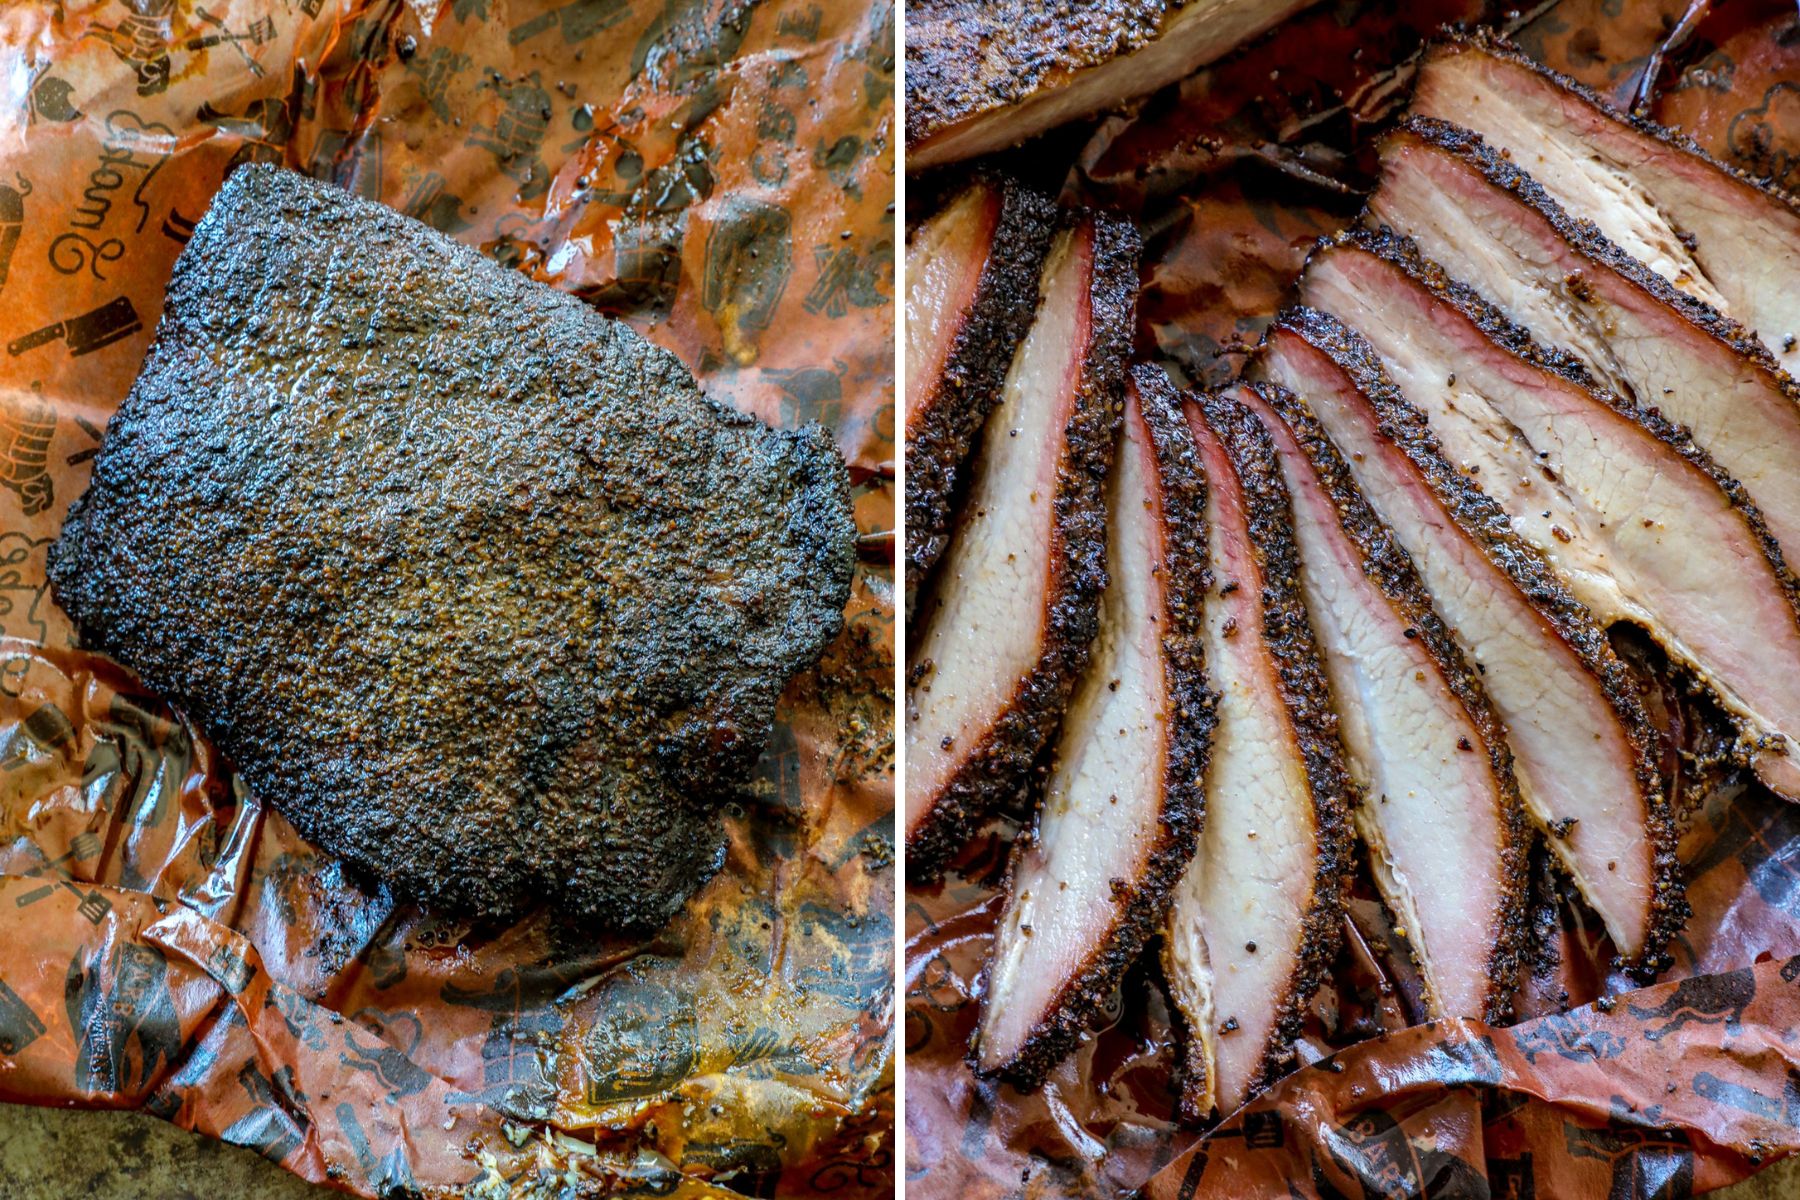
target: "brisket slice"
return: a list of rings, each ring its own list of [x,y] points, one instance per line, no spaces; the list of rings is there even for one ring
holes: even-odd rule
[[[1526,824],[1506,735],[1479,677],[1440,616],[1404,549],[1361,495],[1347,466],[1303,402],[1277,385],[1266,384],[1237,393],[1271,436],[1291,499],[1303,590],[1335,701],[1348,772],[1362,794],[1351,818],[1365,844],[1375,881],[1422,970],[1428,1014],[1499,1021],[1508,1014],[1524,936],[1530,830]]]
[[[981,1020],[971,1056],[979,1072],[1032,1088],[1075,1044],[1165,916],[1171,891],[1191,860],[1202,816],[1202,785],[1217,702],[1204,680],[1201,615],[1210,580],[1206,562],[1204,478],[1175,392],[1160,369],[1139,366],[1128,383],[1120,443],[1108,484],[1108,576],[1093,657],[1070,702],[1035,828],[1015,842],[994,947],[985,976]]]
[[[1032,0],[909,0],[906,13],[906,117],[907,170],[920,170],[1011,147],[1062,124],[1143,96],[1218,58],[1307,5],[1305,0],[1082,0],[1055,6]]]
[[[1452,37],[1429,50],[1417,81],[1412,112],[1465,125],[1527,172],[1566,210],[1591,219],[1605,236],[1674,285],[1752,329],[1789,372],[1800,362],[1800,292],[1792,285],[1800,270],[1800,210],[1792,198],[1710,157],[1685,135],[1620,111],[1591,90],[1536,63],[1515,46],[1488,30]]]
[[[1800,759],[1800,617],[1794,581],[1745,491],[1666,418],[1605,392],[1572,358],[1537,346],[1529,335],[1392,235],[1351,234],[1315,252],[1303,286],[1307,301],[1338,316],[1369,339],[1402,395],[1429,420],[1450,460],[1477,479],[1509,513],[1512,525],[1552,562],[1578,598],[1604,622],[1629,621],[1642,627],[1737,719],[1759,773],[1800,800],[1793,776]]]
[[[1414,239],[1422,252],[1546,346],[1569,353],[1611,390],[1684,426],[1721,467],[1744,486],[1790,560],[1800,542],[1800,391],[1754,336],[1710,307],[1682,293],[1602,236],[1594,226],[1573,219],[1518,166],[1503,159],[1475,135],[1444,122],[1413,118],[1383,143],[1383,181],[1370,201],[1370,218]]]
[[[1187,409],[1206,479],[1209,552],[1215,586],[1204,593],[1205,650],[1210,678],[1221,695],[1205,789],[1206,817],[1197,855],[1178,887],[1165,930],[1164,966],[1182,1033],[1182,1114],[1198,1122],[1216,1109],[1227,1113],[1294,1064],[1292,1047],[1305,1009],[1331,960],[1341,931],[1343,890],[1349,869],[1348,791],[1328,688],[1300,592],[1292,516],[1273,446],[1263,428],[1241,404],[1228,398],[1199,397]]]
[[[956,532],[912,622],[920,634],[909,649],[906,725],[905,835],[909,872],[927,879],[960,847],[980,819],[1028,790],[1037,757],[1056,732],[1073,684],[1087,660],[1106,578],[1103,486],[1115,443],[1136,292],[1137,237],[1132,225],[1109,216],[1072,214],[1053,241],[1044,266],[1035,321],[1012,361],[999,403],[987,418]]]
[[[1474,663],[1509,734],[1522,798],[1561,862],[1609,930],[1624,963],[1646,973],[1661,968],[1666,939],[1685,919],[1671,812],[1655,768],[1656,739],[1630,678],[1592,614],[1577,602],[1542,555],[1512,530],[1500,508],[1465,474],[1452,468],[1425,422],[1400,396],[1367,341],[1330,315],[1301,307],[1281,315],[1267,336],[1257,366],[1305,401],[1379,517],[1399,537],[1442,614]]]
[[[49,555],[49,577],[87,645],[115,656],[190,715],[226,751],[253,793],[288,817],[305,837],[416,899],[498,920],[545,901],[604,925],[658,925],[720,864],[724,837],[715,809],[761,751],[782,689],[840,629],[856,553],[846,467],[818,428],[782,433],[707,400],[675,357],[570,297],[502,268],[412,219],[289,171],[248,165],[230,176],[175,265],[160,326],[135,384],[107,429],[92,478]]]
[[[1038,276],[1056,219],[1053,202],[1000,177],[982,176],[965,188],[915,233],[908,248],[905,321],[907,375],[905,419],[906,595],[910,603],[947,542],[960,471],[985,418],[995,402],[1019,341],[1030,324],[1036,306]]]

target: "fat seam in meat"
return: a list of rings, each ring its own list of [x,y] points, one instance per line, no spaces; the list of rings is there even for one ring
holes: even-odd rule
[[[1607,388],[1688,428],[1696,442],[1746,489],[1790,561],[1800,539],[1800,390],[1754,335],[1702,302],[1688,296],[1604,238],[1593,225],[1571,218],[1524,170],[1500,157],[1476,135],[1441,121],[1413,117],[1383,141],[1384,180],[1370,200],[1369,218],[1413,238],[1421,251],[1545,345],[1573,355]],[[1765,755],[1759,758],[1758,774],[1784,794],[1800,796],[1800,764]]]

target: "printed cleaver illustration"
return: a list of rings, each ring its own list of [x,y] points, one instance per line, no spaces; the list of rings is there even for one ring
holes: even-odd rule
[[[142,328],[140,319],[128,297],[122,296],[92,311],[54,323],[13,340],[6,345],[10,356],[19,356],[37,347],[65,339],[71,356],[80,356],[111,344],[126,337]]]

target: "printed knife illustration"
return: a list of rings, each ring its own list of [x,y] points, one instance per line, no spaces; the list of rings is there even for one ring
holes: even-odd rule
[[[141,319],[127,296],[121,296],[92,311],[56,322],[10,341],[6,347],[10,356],[17,357],[29,351],[59,340],[66,340],[71,357],[78,357],[110,345],[142,329]]]

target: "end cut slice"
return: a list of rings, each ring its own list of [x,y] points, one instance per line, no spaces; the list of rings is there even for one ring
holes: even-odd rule
[[[909,602],[945,547],[960,470],[987,415],[996,401],[1015,351],[1035,312],[1039,271],[1054,228],[1056,208],[1051,201],[998,176],[982,176],[961,191],[915,233],[907,250],[906,331],[905,491],[906,521],[905,587]]]
[[[997,804],[1027,789],[1035,761],[1057,728],[1075,679],[1087,660],[1105,576],[1103,483],[1113,452],[1136,290],[1137,235],[1129,224],[1106,216],[1073,214],[1053,241],[1043,270],[1036,317],[1007,374],[1000,401],[986,421],[971,485],[953,540],[921,604],[908,674],[905,834],[910,872],[928,878]]]
[[[1272,445],[1265,431],[1242,405],[1228,398],[1200,397],[1188,406],[1189,425],[1206,475],[1209,552],[1215,586],[1204,593],[1205,651],[1210,675],[1221,696],[1205,790],[1206,818],[1198,852],[1177,890],[1165,930],[1164,967],[1182,1030],[1182,1113],[1191,1122],[1234,1108],[1290,1067],[1301,1019],[1338,942],[1349,853],[1346,781],[1327,684],[1300,594],[1291,511]]]
[[[1655,765],[1656,740],[1630,678],[1593,615],[1577,602],[1546,560],[1511,528],[1503,511],[1466,476],[1451,467],[1424,421],[1402,399],[1367,341],[1329,314],[1301,307],[1282,314],[1267,335],[1257,364],[1267,376],[1305,399],[1378,515],[1401,540],[1443,615],[1476,665],[1509,734],[1523,801],[1580,891],[1604,922],[1624,963],[1646,973],[1661,968],[1666,940],[1685,918],[1672,817]]]
[[[1031,0],[911,0],[906,11],[907,169],[920,170],[1011,147],[1056,127],[1147,94],[1220,57],[1304,7],[1309,0],[1085,0],[1058,6]]]
[[[1360,493],[1346,464],[1301,400],[1276,385],[1266,384],[1237,393],[1271,436],[1291,499],[1303,592],[1331,685],[1349,774],[1362,796],[1351,817],[1368,850],[1372,875],[1420,965],[1428,1015],[1501,1021],[1509,1012],[1524,934],[1529,838],[1506,736],[1477,673],[1453,638],[1402,546]]]
[[[1201,789],[1217,701],[1205,686],[1200,621],[1209,579],[1206,562],[1204,478],[1175,392],[1159,369],[1139,366],[1129,382],[1120,442],[1108,488],[1108,576],[1093,657],[1070,703],[1036,828],[1016,842],[985,986],[980,1026],[972,1057],[978,1071],[1030,1088],[1072,1047],[1166,914],[1170,894],[1192,857],[1203,810]]]

